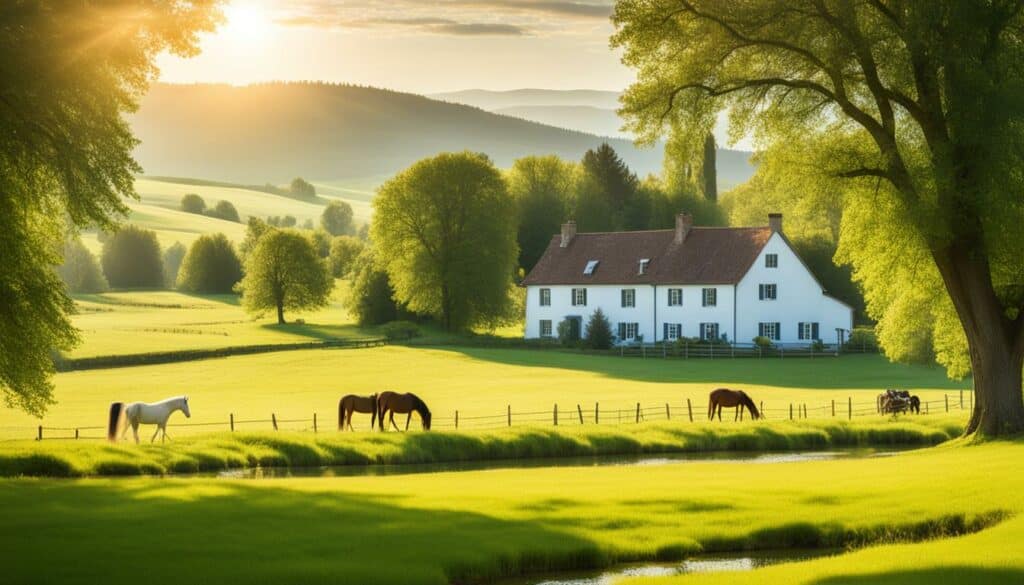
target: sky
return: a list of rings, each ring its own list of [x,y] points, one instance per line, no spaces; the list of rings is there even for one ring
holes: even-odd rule
[[[239,85],[271,80],[313,80],[361,84],[419,93],[429,93],[474,88],[500,90],[524,88],[624,90],[634,77],[609,47],[611,0],[231,0],[225,10],[227,21],[215,34],[203,36],[200,55],[187,60],[165,55],[160,57],[161,80],[170,83],[217,82]]]

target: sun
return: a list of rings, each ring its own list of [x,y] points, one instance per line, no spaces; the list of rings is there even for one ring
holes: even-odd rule
[[[259,4],[250,0],[236,0],[224,8],[225,23],[220,31],[220,35],[234,42],[247,43],[259,42],[265,39],[271,27],[271,20],[265,9]]]

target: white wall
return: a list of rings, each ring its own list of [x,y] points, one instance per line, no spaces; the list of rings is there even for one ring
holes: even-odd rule
[[[733,340],[733,303],[734,297],[732,285],[684,285],[658,284],[656,294],[658,328],[656,341],[661,341],[663,336],[662,323],[682,323],[682,336],[687,337],[700,337],[700,323],[719,323],[719,334],[726,334],[729,340]],[[717,288],[717,302],[715,307],[703,307],[703,288]],[[669,289],[680,287],[683,291],[683,306],[668,306]]]
[[[550,287],[536,286],[527,286],[525,338],[536,338],[540,336],[540,320],[547,319],[552,320],[552,335],[557,338],[557,324],[569,316],[582,316],[582,334],[591,315],[599,306],[611,324],[613,334],[617,335],[619,322],[635,322],[639,324],[639,331],[645,341],[653,341],[654,326],[651,306],[653,299],[653,288],[649,285],[582,285],[568,286],[559,285]],[[572,288],[587,288],[587,306],[571,306],[571,292]],[[633,288],[636,292],[634,308],[621,308],[621,291],[625,288]],[[549,288],[551,292],[551,305],[545,307],[539,306],[540,288]]]
[[[812,275],[782,237],[778,234],[773,234],[752,267],[737,286],[737,329],[735,342],[748,343],[758,334],[758,323],[763,322],[779,322],[781,326],[779,343],[807,344],[807,340],[800,340],[798,336],[798,323],[803,322],[819,322],[819,338],[826,343],[837,342],[836,328],[852,329],[852,308],[824,294]],[[759,300],[759,284],[777,284],[777,300]],[[764,265],[766,254],[778,254],[778,268],[768,268]]]

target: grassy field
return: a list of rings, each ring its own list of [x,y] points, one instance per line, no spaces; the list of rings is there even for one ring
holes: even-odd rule
[[[885,387],[906,387],[918,392],[924,399],[939,400],[948,392],[958,407],[958,390],[966,384],[946,379],[941,368],[896,366],[873,354],[824,359],[673,360],[626,358],[545,350],[445,347],[429,348],[391,346],[373,349],[293,351],[172,364],[62,373],[55,376],[57,403],[41,422],[47,428],[104,425],[111,401],[154,401],[186,393],[190,398],[193,423],[221,423],[221,428],[174,428],[185,419],[179,414],[172,418],[171,435],[227,429],[228,414],[233,412],[237,420],[269,419],[272,412],[280,419],[301,421],[281,425],[281,429],[310,429],[314,411],[325,421],[335,421],[338,398],[347,393],[366,394],[390,389],[417,393],[431,406],[435,429],[452,428],[456,409],[460,411],[460,429],[505,426],[508,405],[513,409],[513,424],[551,425],[553,405],[558,404],[562,424],[578,424],[576,404],[582,405],[590,422],[595,402],[600,403],[602,423],[634,422],[636,402],[641,402],[648,420],[662,419],[667,402],[677,418],[684,417],[685,400],[690,398],[698,420],[705,412],[708,391],[719,386],[744,387],[758,402],[764,402],[770,420],[788,418],[789,403],[807,404],[808,414],[816,419],[830,414],[831,399],[837,400],[837,415],[842,415],[849,397],[855,402],[855,412],[873,413],[876,394]],[[0,413],[0,438],[32,438],[39,420],[5,408]],[[240,430],[269,429],[269,422],[240,426]],[[356,428],[367,429],[369,415],[357,415]]]
[[[650,581],[654,583],[941,583],[945,584],[1020,583],[1024,578],[1024,519],[1019,516],[1024,476],[1019,470],[1024,443],[1001,443],[937,448],[883,458],[762,465],[711,463],[684,465],[552,468],[372,477],[260,480],[187,479],[0,480],[0,506],[4,511],[4,530],[0,532],[5,582],[134,583],[143,575],[149,583],[211,582],[226,583],[392,583],[415,584],[476,583],[525,572],[601,566],[617,561],[677,559],[700,551],[751,550],[787,547],[841,547],[949,536],[996,525],[972,536],[866,550],[797,565],[785,565],[749,574]]]

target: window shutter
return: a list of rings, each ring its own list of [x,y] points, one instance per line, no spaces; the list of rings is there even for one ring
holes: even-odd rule
[[[798,339],[803,340],[804,338],[803,322],[799,322],[801,323],[798,323]]]
[[[582,289],[583,293],[583,301],[582,305],[585,306],[587,305],[587,289],[583,288],[585,289]]]
[[[627,290],[623,289],[620,292],[620,303],[621,307],[626,307],[626,291]]]
[[[625,338],[625,323],[621,322],[619,323],[618,324],[618,336],[620,340],[624,340]]]
[[[781,329],[781,325],[779,322],[775,322],[775,340],[779,340],[780,338]]]
[[[761,284],[760,286],[759,284],[759,300],[764,300],[765,296],[765,285]]]
[[[819,333],[819,323],[815,322],[813,323],[812,324],[812,339],[816,340],[820,340]]]
[[[764,336],[764,323],[759,323],[758,326],[758,336]]]

